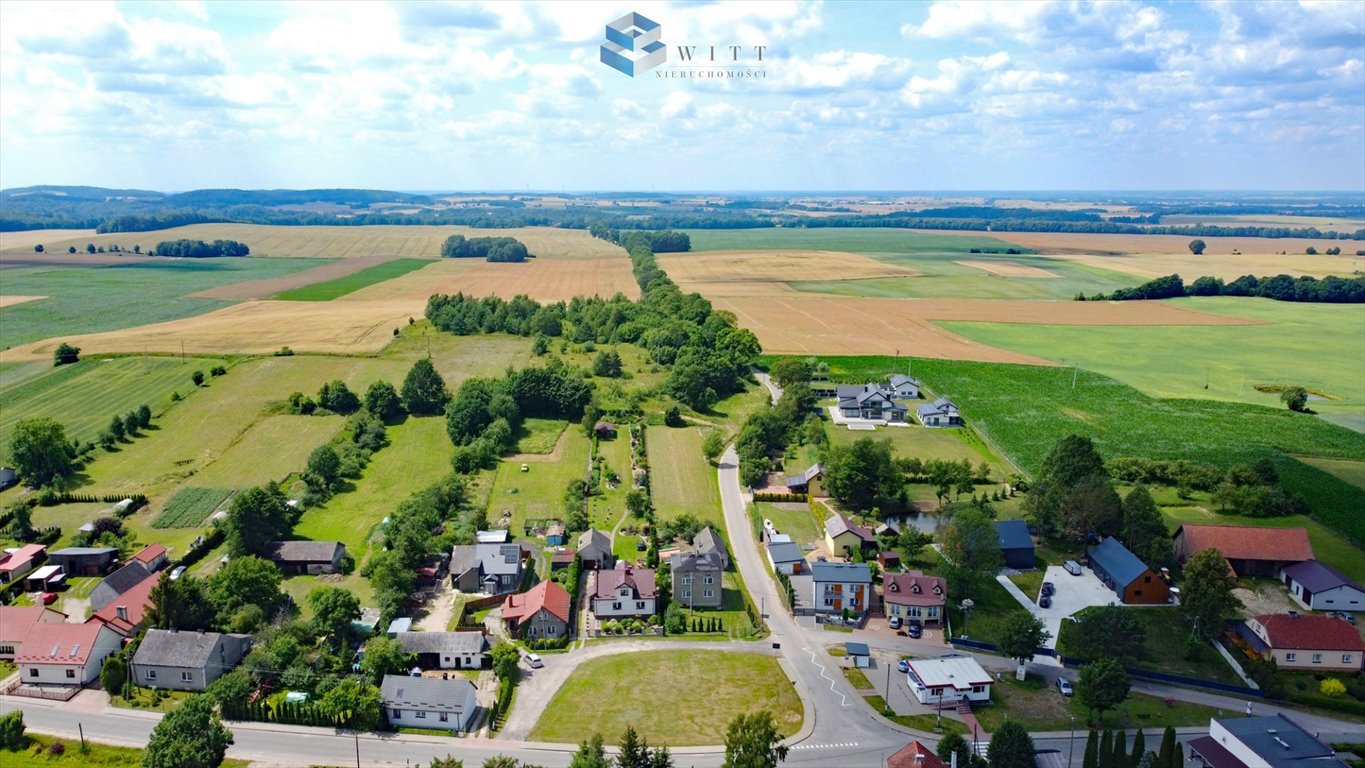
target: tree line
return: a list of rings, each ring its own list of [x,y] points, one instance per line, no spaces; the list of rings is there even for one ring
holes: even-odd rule
[[[201,240],[181,239],[159,242],[150,255],[166,257],[191,258],[242,257],[249,255],[249,249],[245,244],[231,240],[214,240],[211,244]]]
[[[1187,286],[1177,273],[1154,279],[1134,288],[1121,288],[1107,295],[1099,293],[1087,298],[1082,294],[1076,295],[1078,300],[1102,301],[1153,300],[1191,296],[1240,296],[1259,297],[1288,302],[1347,303],[1365,303],[1365,275],[1346,278],[1330,275],[1321,279],[1305,275],[1296,278],[1286,274],[1258,278],[1252,275],[1244,275],[1226,284],[1221,278],[1202,276]]]
[[[490,262],[523,262],[531,256],[524,244],[512,237],[484,237],[466,238],[462,235],[452,235],[445,240],[441,248],[441,258],[483,258]]]
[[[630,235],[632,243],[642,242],[655,253],[674,252],[686,252],[691,250],[690,236],[685,233],[671,230],[624,232],[600,221],[589,224],[588,231],[592,236],[624,247],[628,247],[625,237]]]

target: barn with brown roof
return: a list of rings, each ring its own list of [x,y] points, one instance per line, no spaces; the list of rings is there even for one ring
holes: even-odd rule
[[[1182,564],[1196,552],[1209,548],[1217,549],[1228,562],[1230,570],[1238,577],[1259,577],[1276,578],[1283,567],[1297,563],[1315,559],[1305,528],[1280,528],[1245,526],[1185,524],[1179,527],[1173,535],[1176,556]]]

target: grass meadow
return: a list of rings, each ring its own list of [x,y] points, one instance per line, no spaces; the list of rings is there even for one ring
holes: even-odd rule
[[[925,460],[936,459],[951,461],[969,460],[974,468],[984,461],[988,462],[992,469],[992,479],[1002,479],[1017,470],[998,456],[968,428],[960,429],[927,428],[922,426],[890,427],[879,428],[874,431],[851,430],[845,427],[829,423],[826,428],[833,445],[851,444],[859,439],[868,437],[878,440],[889,440],[898,456],[915,457]]]
[[[798,731],[803,718],[801,702],[775,659],[764,655],[703,650],[673,650],[621,654],[594,659],[581,664],[558,691],[529,735],[530,740],[573,744],[584,737],[584,723],[589,723],[609,742],[617,741],[627,726],[632,724],[642,738],[657,746],[683,746],[722,743],[727,723],[736,715],[765,707],[773,712],[779,731],[788,736]],[[696,698],[670,694],[693,689],[702,681],[725,681],[725,685],[707,685],[706,695]]]
[[[220,455],[197,472],[190,484],[196,486],[241,488],[262,485],[271,481],[281,482],[291,474],[304,471],[310,453],[319,446],[330,441],[345,424],[344,416],[271,415],[258,420]]]
[[[387,262],[338,278],[305,286],[282,292],[271,298],[278,300],[307,301],[326,301],[346,295],[365,287],[407,274],[431,264],[432,260],[424,259],[403,258]]]
[[[612,440],[598,440],[598,450],[603,460],[605,468],[609,468],[616,473],[619,479],[615,488],[610,488],[604,480],[600,485],[600,493],[591,497],[589,501],[589,515],[590,525],[609,532],[625,517],[627,509],[625,499],[631,487],[631,451],[628,433],[623,427],[618,433],[618,437]]]
[[[319,260],[289,259],[244,258],[173,259],[97,267],[26,267],[5,270],[5,294],[42,295],[45,299],[0,309],[0,348],[64,335],[115,330],[192,316],[227,306],[233,302],[185,297],[195,292],[231,283],[283,276],[320,265]]]
[[[823,541],[823,529],[824,519],[805,502],[756,502],[750,506],[750,513],[756,522],[756,527],[762,526],[762,520],[772,520],[777,531],[791,536],[793,541],[801,546]]]
[[[673,519],[685,512],[689,512],[714,525],[724,528],[719,500],[716,471],[706,460],[701,451],[702,429],[695,427],[677,428],[650,426],[646,433],[646,445],[649,457],[651,492],[655,508],[662,519]]]
[[[489,524],[496,527],[509,527],[517,537],[522,535],[525,521],[562,518],[564,513],[563,495],[570,481],[585,477],[590,445],[581,429],[568,429],[565,437],[561,439],[562,453],[542,456],[525,456],[500,462],[497,466],[489,493],[487,516]],[[523,463],[528,467],[526,473],[520,470]]]
[[[0,462],[8,462],[12,430],[19,419],[43,416],[54,418],[64,425],[68,439],[94,440],[116,414],[120,416],[145,404],[150,406],[154,414],[161,414],[170,404],[171,392],[187,393],[194,389],[190,376],[196,370],[205,371],[223,361],[199,358],[140,357],[84,359],[74,364],[54,368],[48,363],[36,363],[9,368],[5,372],[7,379],[0,388]],[[122,446],[121,450],[131,450],[144,436]],[[150,435],[161,427],[155,418]]]

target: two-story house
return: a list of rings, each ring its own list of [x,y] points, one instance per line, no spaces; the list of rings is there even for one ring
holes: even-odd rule
[[[655,572],[650,569],[634,569],[621,562],[616,568],[598,571],[591,601],[592,611],[597,617],[606,619],[626,617],[635,618],[646,618],[657,613],[657,594]],[[675,585],[674,589],[675,599],[677,594]]]
[[[883,578],[883,602],[887,617],[905,620],[916,620],[926,623],[938,623],[943,619],[947,598],[947,583],[943,578],[923,575],[921,571],[912,571],[907,573],[884,573]]]
[[[812,606],[817,613],[841,613],[845,608],[857,615],[866,614],[870,604],[872,579],[869,566],[864,563],[845,563],[817,562],[811,568],[813,591]]]
[[[458,545],[453,548],[450,562],[449,571],[453,586],[463,592],[474,593],[500,594],[517,591],[523,578],[522,563],[522,550],[518,544],[481,543],[473,545]]]
[[[719,555],[715,552],[679,553],[670,559],[672,592],[674,600],[683,608],[721,608],[723,603],[722,581],[723,565]]]

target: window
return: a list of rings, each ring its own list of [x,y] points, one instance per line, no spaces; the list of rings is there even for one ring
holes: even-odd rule
[[[0,645],[0,655],[15,655],[15,647],[12,645]]]
[[[193,682],[193,675],[190,671],[185,671],[181,673],[181,680],[184,682]]]
[[[39,677],[39,670],[36,668],[30,668],[29,673],[31,677]]]
[[[557,631],[557,627],[552,624],[546,627],[546,634],[551,635],[555,635]]]
[[[427,714],[425,711],[420,711],[420,710],[416,712],[416,719],[425,719]]]
[[[714,590],[705,590],[703,594],[704,598],[710,598],[714,597]]]
[[[681,584],[686,586],[687,585],[691,585],[692,581],[692,578],[689,574],[681,579]]]
[[[448,713],[443,712],[439,713],[439,722],[448,722]]]
[[[636,609],[640,610],[644,609],[645,605],[643,601],[637,601],[635,605]]]
[[[714,584],[714,578],[710,576],[706,576],[703,580],[703,584],[708,585]]]
[[[76,674],[74,669],[66,669],[65,671],[66,675],[65,675],[68,679],[72,679],[76,678]]]
[[[1311,659],[1312,663],[1318,664],[1322,662],[1322,653],[1313,653]]]
[[[1342,664],[1348,664],[1352,663],[1353,659],[1353,654],[1342,654]]]
[[[1286,662],[1292,662],[1296,661],[1297,654],[1293,652],[1287,652],[1285,658]]]
[[[397,720],[401,719],[401,710],[395,709],[391,709],[390,714],[390,720]]]
[[[620,610],[622,605],[622,603],[618,601],[612,604],[612,609],[615,610]]]
[[[690,590],[686,590],[688,591],[684,591],[681,595],[682,598],[690,598],[691,596]]]

